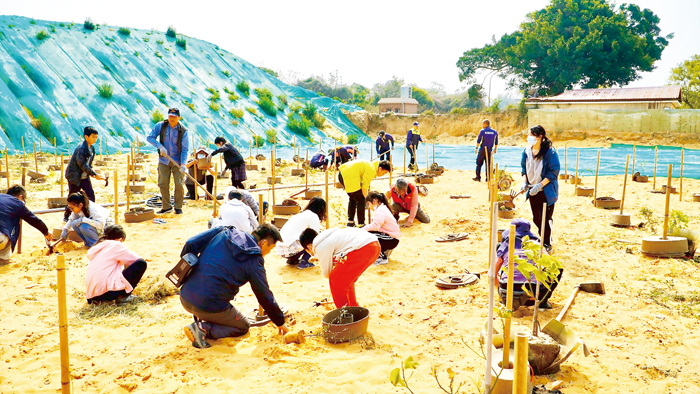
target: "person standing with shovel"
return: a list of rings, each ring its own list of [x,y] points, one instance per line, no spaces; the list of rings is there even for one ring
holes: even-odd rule
[[[407,134],[406,147],[410,154],[410,162],[408,167],[412,170],[417,169],[416,158],[416,154],[418,147],[419,143],[423,141],[420,134],[418,121],[413,123],[413,128],[409,129]]]
[[[189,140],[187,128],[179,122],[181,112],[176,108],[169,108],[168,113],[168,119],[157,123],[146,140],[159,151],[158,178],[158,185],[161,191],[162,203],[162,209],[156,213],[161,214],[168,213],[173,210],[170,198],[170,178],[174,179],[175,214],[182,214],[182,208],[184,196],[184,174],[188,171],[186,165],[189,147]],[[172,162],[168,159],[172,157]]]

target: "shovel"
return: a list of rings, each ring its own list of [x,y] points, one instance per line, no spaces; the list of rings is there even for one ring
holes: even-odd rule
[[[605,294],[604,284],[599,282],[588,282],[579,284],[575,287],[574,291],[557,317],[549,322],[542,328],[542,332],[550,336],[562,346],[562,350],[565,355],[555,364],[558,365],[564,362],[579,346],[583,345],[584,356],[588,356],[590,353],[584,341],[578,337],[578,335],[569,328],[564,325],[561,321],[576,297],[579,291],[598,294]]]

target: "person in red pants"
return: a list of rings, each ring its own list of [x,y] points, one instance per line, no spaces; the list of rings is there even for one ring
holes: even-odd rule
[[[319,263],[323,276],[328,278],[331,292],[336,308],[341,308],[345,306],[359,306],[356,297],[355,284],[364,271],[377,260],[380,254],[381,248],[376,236],[359,228],[348,227],[350,228],[334,228],[318,233],[310,228],[303,231],[299,239],[301,245],[310,255],[315,256]]]

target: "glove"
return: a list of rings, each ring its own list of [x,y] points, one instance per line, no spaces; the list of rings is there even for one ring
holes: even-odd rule
[[[207,159],[208,162],[212,162],[211,161],[213,157],[212,154],[208,154]]]
[[[523,182],[521,185],[520,190],[520,192],[524,192],[526,191],[528,187],[528,183],[527,182]]]
[[[187,167],[185,165],[181,165],[180,168],[180,172],[184,174],[186,174],[188,171]]]
[[[166,156],[167,154],[167,149],[163,146],[161,146],[158,148],[160,156]]]
[[[543,185],[541,183],[537,183],[529,190],[528,194],[531,196],[533,196],[537,194],[543,189]]]

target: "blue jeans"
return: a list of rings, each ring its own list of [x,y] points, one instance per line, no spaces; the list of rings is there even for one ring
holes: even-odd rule
[[[86,223],[82,223],[77,226],[73,226],[73,229],[79,237],[83,240],[85,245],[89,247],[93,246],[97,242],[99,235],[96,229],[92,226]]]

